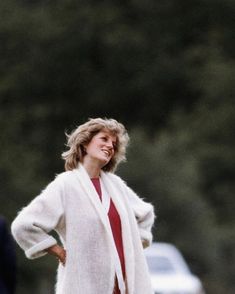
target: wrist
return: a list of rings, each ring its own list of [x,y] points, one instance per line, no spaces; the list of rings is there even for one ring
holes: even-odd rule
[[[56,244],[57,245],[54,245],[48,248],[47,251],[48,253],[55,256],[59,256],[63,249],[62,247]]]

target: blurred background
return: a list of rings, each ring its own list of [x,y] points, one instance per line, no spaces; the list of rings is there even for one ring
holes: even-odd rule
[[[111,117],[121,121],[127,128],[132,138],[127,156],[129,161],[121,165],[117,171],[137,193],[155,205],[158,218],[154,230],[155,241],[172,242],[182,251],[193,272],[201,278],[208,294],[235,294],[235,148],[235,107],[234,102],[235,86],[235,0],[118,0],[101,1],[57,0],[0,0],[0,124],[1,128],[0,177],[0,213],[6,217],[9,226],[18,211],[34,197],[54,178],[55,174],[63,171],[63,161],[59,158],[65,147],[65,132],[69,132],[89,117]],[[33,261],[27,260],[21,250],[17,248],[18,261],[17,294],[53,294],[56,264],[53,258],[49,256]]]

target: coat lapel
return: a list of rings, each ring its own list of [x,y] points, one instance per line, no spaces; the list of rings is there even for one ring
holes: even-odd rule
[[[123,222],[126,222],[127,213],[126,210],[124,203],[119,199],[123,199],[122,198],[121,192],[122,193],[121,189],[117,189],[117,187],[115,187],[109,177],[105,172],[101,171],[101,179],[109,194],[118,212],[120,217]]]
[[[94,186],[91,181],[90,178],[82,164],[79,164],[78,168],[76,169],[74,169],[74,171],[78,180],[79,181],[82,188],[85,192],[86,193],[95,209],[101,220],[110,235],[110,233],[111,229],[109,223],[108,217],[103,207],[99,197],[96,191]]]
[[[101,171],[101,177],[110,195],[119,214],[121,220],[122,232],[123,244],[125,259],[126,272],[128,272],[127,279],[128,289],[128,293],[133,293],[134,285],[134,254],[132,241],[132,237],[131,226],[128,215],[132,214],[131,213],[126,206],[127,204],[125,200],[126,195],[121,195],[126,193],[125,192],[120,185],[117,188],[117,183],[114,185],[110,177],[105,173]]]

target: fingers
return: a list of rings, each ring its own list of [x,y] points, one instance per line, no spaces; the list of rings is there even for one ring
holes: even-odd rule
[[[63,249],[57,257],[57,260],[64,266],[65,266],[66,260],[66,251]]]
[[[58,261],[59,262],[64,266],[66,262],[66,250],[61,246],[56,244],[52,246],[45,250],[48,252],[48,253],[54,256],[55,256]]]
[[[66,260],[64,260],[66,259],[62,260],[58,258],[57,258],[59,262],[60,263],[64,266],[65,266]]]

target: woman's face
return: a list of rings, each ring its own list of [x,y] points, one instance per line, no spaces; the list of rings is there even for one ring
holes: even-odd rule
[[[91,141],[86,145],[84,146],[86,151],[86,153],[85,157],[86,157],[97,162],[98,162],[101,167],[105,166],[111,159],[113,156],[115,152],[115,148],[116,146],[117,140],[116,136],[111,134],[110,132],[103,130],[98,133],[92,137]]]

